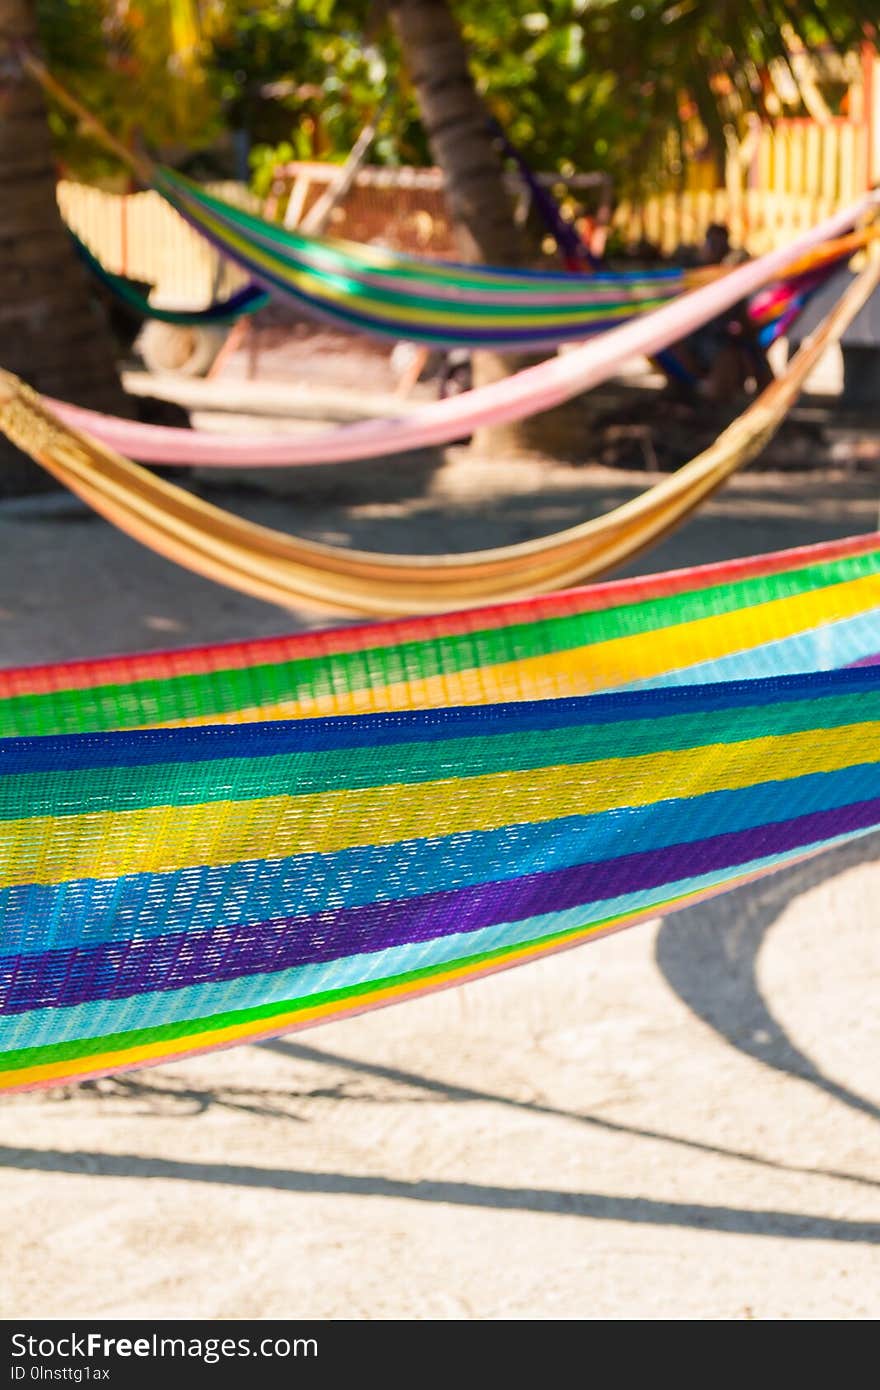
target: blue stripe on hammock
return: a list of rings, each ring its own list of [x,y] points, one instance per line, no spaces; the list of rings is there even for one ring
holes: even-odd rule
[[[652,677],[653,688],[642,688],[642,681],[615,692],[566,698],[298,720],[266,720],[252,723],[0,739],[0,775],[106,766],[139,766],[171,761],[192,762],[231,757],[257,757],[301,750],[365,747],[395,743],[568,727],[629,720],[645,714],[653,718],[685,712],[761,705],[802,696],[810,698],[862,690],[880,690],[880,667],[856,667],[785,672],[787,642],[801,643],[798,637],[744,651],[724,661],[771,667],[760,678],[702,682],[692,677],[718,668],[722,662],[708,663],[665,677]],[[847,653],[836,664],[843,666],[876,649],[877,615],[834,624],[832,630],[859,623],[862,641],[847,640]],[[819,645],[815,631],[803,640],[811,653]],[[856,646],[863,648],[856,656],[848,654]]]

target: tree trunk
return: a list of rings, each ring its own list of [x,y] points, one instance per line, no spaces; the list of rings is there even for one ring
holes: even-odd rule
[[[61,220],[55,198],[56,174],[46,110],[39,87],[17,67],[14,50],[16,40],[34,45],[36,29],[33,4],[26,0],[0,0],[0,70],[3,76],[0,104],[0,262],[4,268],[0,315],[0,365],[22,376],[40,391],[103,410],[126,414],[125,398],[116,372],[114,340]],[[0,437],[0,495],[37,491],[57,484]]]
[[[513,218],[513,211],[504,183],[502,166],[489,130],[489,114],[474,84],[462,35],[446,0],[390,0],[390,14],[418,100],[420,112],[434,158],[445,174],[445,194],[463,256],[489,263],[516,265],[526,260],[530,251]]]
[[[537,259],[538,250],[525,229],[516,225],[504,179],[502,163],[491,138],[488,111],[474,84],[463,37],[447,0],[389,0],[389,11],[418,100],[420,112],[434,159],[444,172],[444,190],[463,258],[501,265],[524,265]],[[529,449],[556,455],[577,455],[584,433],[583,412],[575,402],[512,425],[480,431],[474,436],[474,448],[480,453]],[[475,386],[497,380],[548,355],[504,354],[485,350],[473,353],[473,374]]]

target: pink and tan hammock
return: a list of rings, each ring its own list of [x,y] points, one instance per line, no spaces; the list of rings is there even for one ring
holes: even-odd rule
[[[251,595],[288,607],[305,601],[353,612],[388,615],[435,612],[471,603],[514,598],[567,586],[612,568],[666,534],[760,450],[776,430],[821,354],[837,339],[876,287],[880,276],[880,259],[870,260],[820,329],[806,341],[782,377],[772,383],[712,446],[658,485],[608,514],[536,540],[471,554],[430,556],[379,555],[305,540],[247,522],[156,476],[65,423],[38,396],[8,374],[0,375],[0,426],[8,437],[108,520],[159,553],[189,569]],[[713,301],[724,285],[711,286]],[[616,333],[629,336],[629,326]]]
[[[791,275],[833,253],[834,259],[859,249],[877,235],[874,226],[852,234],[846,231],[874,208],[875,200],[871,196],[781,248],[761,257],[639,319],[508,378],[446,400],[426,403],[395,417],[362,421],[302,436],[283,432],[264,439],[245,434],[215,434],[121,420],[57,401],[48,402],[62,420],[141,462],[227,467],[271,467],[342,462],[442,445],[484,428],[520,420],[549,409],[604,382],[636,355],[655,355],[783,274]]]

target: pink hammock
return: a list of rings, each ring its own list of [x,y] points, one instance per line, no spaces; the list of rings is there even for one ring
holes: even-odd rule
[[[67,424],[82,430],[114,449],[143,462],[218,467],[277,467],[350,461],[444,444],[482,429],[529,417],[552,408],[608,379],[635,355],[653,356],[752,294],[822,242],[841,235],[880,202],[880,194],[873,193],[782,247],[750,262],[652,312],[606,332],[579,347],[493,383],[447,399],[424,404],[402,417],[389,417],[336,426],[312,435],[284,434],[266,438],[245,434],[222,435],[121,420],[57,401],[48,402]]]

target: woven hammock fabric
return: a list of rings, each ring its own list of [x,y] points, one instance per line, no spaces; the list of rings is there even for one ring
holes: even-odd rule
[[[467,981],[664,913],[880,826],[880,666],[869,664],[880,645],[880,534],[792,552],[596,587],[498,608],[227,646],[0,672],[0,1086],[45,1086],[269,1036]]]
[[[332,429],[310,437],[279,432],[264,440],[249,434],[207,432],[131,421],[50,399],[50,406],[71,426],[88,431],[99,440],[143,462],[183,464],[212,467],[287,467],[300,464],[333,463],[373,454],[399,452],[410,445],[401,442],[400,417],[374,423],[368,440],[350,427]],[[868,240],[867,232],[841,239],[822,249],[818,267],[784,279],[753,296],[749,311],[763,348],[788,331],[815,292]],[[416,411],[408,417],[411,425]]]
[[[197,230],[269,291],[289,296],[314,315],[358,331],[441,346],[491,347],[512,350],[548,348],[601,332],[667,303],[706,277],[706,273],[667,269],[619,274],[601,271],[587,276],[578,273],[506,270],[427,261],[348,243],[309,237],[277,226],[229,204],[167,168],[156,169],[153,186]],[[838,231],[845,231],[855,219],[837,220]]]
[[[580,272],[467,263],[412,255],[373,245],[336,238],[312,235],[283,226],[240,208],[165,166],[152,166],[151,181],[168,201],[185,207],[188,219],[206,218],[206,222],[237,230],[245,243],[266,247],[281,257],[286,257],[293,269],[344,275],[355,282],[376,288],[385,287],[416,299],[434,296],[451,301],[461,298],[463,290],[473,297],[466,302],[475,304],[549,307],[556,306],[588,307],[602,297],[612,301],[628,286],[650,291],[666,281],[682,281],[681,268],[665,267],[618,272],[605,271],[587,280]]]
[[[587,289],[581,275],[431,262],[341,242],[312,238],[278,227],[210,195],[190,180],[126,148],[22,45],[17,56],[24,69],[144,182],[151,183],[179,213],[222,251],[249,271],[256,286],[283,292],[318,316],[383,336],[404,337],[438,345],[494,346],[512,349],[548,347],[626,322],[633,314],[660,307],[688,283],[679,271],[639,272],[635,275],[591,275]],[[872,191],[846,212],[793,242],[789,260],[846,231],[877,204],[879,195]],[[736,271],[728,277],[745,294],[767,283],[776,269],[785,269],[786,257],[772,254],[761,258],[767,273],[758,280]],[[577,331],[570,316],[578,298],[590,311]],[[567,397],[563,394],[541,406],[531,401],[528,410],[545,409]],[[439,442],[456,436],[439,434],[427,442]]]
[[[523,272],[395,256],[378,258],[362,245],[327,240],[284,229],[250,214],[241,214],[252,238],[277,256],[279,244],[285,248],[287,273],[302,294],[304,304],[323,313],[335,290],[351,296],[353,310],[376,293],[384,307],[394,302],[387,292],[396,276],[396,290],[407,314],[414,304],[427,306],[426,325],[430,328],[437,295],[452,301],[445,306],[447,316],[467,314],[477,304],[495,331],[498,307],[507,306],[515,323],[522,309],[530,316],[557,308],[563,316],[590,314],[582,334],[568,323],[562,336],[537,337],[532,324],[517,329],[530,335],[531,345],[545,347],[611,327],[629,317],[656,307],[705,278],[706,272],[688,272],[672,267],[649,271],[608,272],[594,261],[586,284],[583,273]],[[143,317],[181,326],[231,322],[264,306],[271,296],[253,280],[226,299],[196,310],[159,308],[129,280],[106,269],[90,249],[71,231],[76,250],[89,269],[114,295]],[[751,314],[765,347],[787,328],[810,295],[854,248],[831,246],[816,250],[810,262],[764,295]],[[155,178],[169,200],[184,199],[179,209],[198,225],[200,199],[231,224],[229,231],[241,251],[239,210],[167,170],[160,170]],[[557,240],[562,239],[569,259],[582,265],[591,258],[578,237],[561,216],[552,197],[531,177],[532,197],[539,197],[542,213]],[[214,224],[210,239],[219,244],[218,226]],[[529,174],[516,150],[508,150]]]
[[[880,259],[870,260],[819,328],[804,343],[787,368],[705,451],[643,494],[602,516],[534,540],[465,555],[383,555],[319,543],[251,524],[155,476],[66,425],[31,391],[16,379],[0,371],[0,430],[103,516],[142,543],[187,568],[239,590],[284,605],[307,600],[366,614],[429,613],[493,599],[513,598],[565,587],[614,567],[673,529],[769,441],[796,399],[806,377],[829,345],[838,339],[879,282]]]
[[[656,354],[735,304],[737,300],[772,277],[786,253],[775,252],[730,274],[722,281],[699,288],[669,306],[554,359],[523,370],[501,382],[418,407],[404,415],[334,427],[305,437],[281,434],[261,439],[249,434],[217,434],[127,421],[50,399],[51,410],[73,428],[85,431],[108,446],[145,462],[238,467],[273,467],[349,461],[446,443],[479,429],[527,417],[604,382],[636,354]],[[822,266],[806,273],[799,267],[789,279],[770,287],[756,299],[756,323],[763,329],[784,315],[788,324],[811,292],[803,283],[821,284],[828,265],[835,266],[876,235],[874,226],[804,252],[801,238],[801,261],[819,259]]]
[[[90,249],[71,231],[76,251],[93,275],[133,312],[145,318],[181,327],[231,323],[264,307],[271,295],[252,281],[228,297],[199,309],[173,309],[156,306],[130,279],[107,270]],[[594,267],[586,296],[591,312],[599,305],[615,304],[613,312],[586,330],[584,336],[604,330],[633,315],[656,307],[703,278],[700,274],[668,269],[655,272],[608,272]],[[863,239],[848,239],[817,249],[808,268],[803,268],[762,294],[750,312],[763,346],[768,346],[789,327],[812,294]],[[526,291],[504,289],[503,271],[490,269],[493,288],[476,290],[478,300],[517,303],[521,301],[536,304],[570,300],[571,294],[562,295],[557,287],[538,296],[543,277],[555,285],[556,276],[525,277]],[[340,253],[349,260],[362,256],[362,248],[353,245]],[[558,238],[567,224],[558,215],[552,229]],[[431,284],[432,262],[426,262],[425,286]],[[583,297],[583,273],[578,278],[578,300]],[[460,275],[469,274],[475,267],[458,266]],[[322,277],[320,257],[311,270]],[[552,345],[551,339],[536,341],[539,346]],[[441,292],[448,291],[448,283],[440,281]],[[307,248],[310,241],[300,235],[300,239]],[[625,310],[620,311],[620,296]]]

